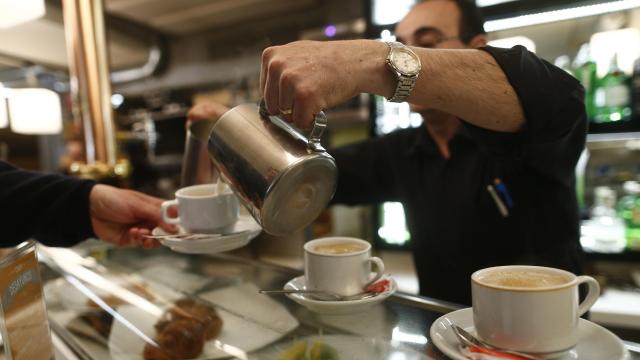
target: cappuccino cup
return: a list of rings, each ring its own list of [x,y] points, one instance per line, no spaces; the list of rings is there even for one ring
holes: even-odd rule
[[[361,239],[346,237],[328,237],[309,241],[304,246],[304,256],[306,288],[310,290],[317,290],[326,291],[345,296],[354,295],[363,292],[366,286],[380,279],[384,273],[384,263],[379,257],[371,257],[371,244]],[[371,264],[375,264],[375,275],[371,277]]]
[[[230,230],[237,220],[239,212],[239,203],[237,198],[227,186],[221,187],[215,184],[206,184],[186,187],[176,191],[174,200],[165,201],[161,206],[161,214],[163,221],[169,224],[178,224],[186,231],[190,233],[213,233],[226,232]],[[168,209],[172,206],[177,206],[179,216],[175,218],[168,215]],[[223,191],[218,191],[219,187]]]
[[[533,266],[501,266],[479,270],[471,275],[472,289],[473,321],[478,336],[490,344],[500,348],[535,354],[553,354],[568,351],[576,345],[578,337],[578,318],[590,309],[600,295],[600,287],[596,280],[588,276],[577,276],[561,269]],[[579,303],[578,287],[582,284],[588,285],[588,292],[584,301]]]

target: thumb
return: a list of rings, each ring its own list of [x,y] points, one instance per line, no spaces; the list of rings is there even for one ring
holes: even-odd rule
[[[173,232],[177,232],[177,226],[163,222],[161,214],[161,206],[164,200],[140,193],[135,193],[134,208],[137,222],[150,223],[156,226],[159,226],[166,231]],[[169,209],[171,210],[175,213],[175,209]]]

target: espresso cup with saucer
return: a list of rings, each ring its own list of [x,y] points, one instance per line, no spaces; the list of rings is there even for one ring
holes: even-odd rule
[[[384,263],[380,258],[371,256],[371,244],[361,239],[346,237],[328,237],[309,241],[304,246],[304,257],[306,289],[311,290],[319,290],[346,296],[355,295],[363,292],[366,286],[380,279],[384,273]],[[376,270],[372,275],[371,267],[374,263]]]
[[[599,297],[600,289],[598,282],[590,276],[578,276],[566,271],[553,268],[533,266],[514,266],[494,267],[480,270],[472,274],[471,279],[472,293],[473,323],[478,336],[487,343],[499,348],[543,356],[561,354],[572,349],[577,344],[579,317],[589,310]],[[578,286],[582,284],[588,285],[587,297],[579,304]]]
[[[214,184],[207,184],[203,185],[196,185],[183,188],[176,191],[174,200],[165,201],[161,207],[161,215],[164,222],[179,225],[188,233],[225,233],[232,229],[238,218],[239,212],[239,203],[237,198],[228,187],[224,187]],[[168,209],[173,206],[177,206],[179,216],[174,218],[169,216]]]

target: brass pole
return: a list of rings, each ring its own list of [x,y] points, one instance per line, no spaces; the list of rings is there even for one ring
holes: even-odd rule
[[[71,171],[85,177],[103,177],[112,175],[117,164],[116,132],[111,104],[111,88],[104,23],[103,6],[103,0],[62,0],[63,8],[66,43],[70,75],[74,120],[81,125],[82,132],[85,149],[85,164],[73,164]]]

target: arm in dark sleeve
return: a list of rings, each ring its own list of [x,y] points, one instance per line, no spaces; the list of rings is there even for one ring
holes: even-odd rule
[[[4,162],[0,162],[0,221],[3,225],[4,230],[0,246],[7,247],[16,245],[29,238],[34,237],[45,245],[56,246],[71,246],[87,238],[94,236],[91,223],[89,209],[89,195],[95,182],[54,174],[45,174],[18,169]]]
[[[400,157],[407,156],[407,148],[415,142],[415,134],[418,129],[408,129],[394,132],[390,134],[332,150],[331,155],[335,158],[338,170],[338,176],[337,189],[332,202],[351,205],[381,203],[387,201],[399,201],[400,192],[397,175],[397,169]]]
[[[587,123],[584,105],[584,89],[576,79],[561,69],[541,59],[520,45],[510,49],[487,47],[482,49],[493,56],[517,94],[525,115],[525,123],[520,132],[513,134],[496,132],[484,129],[465,123],[465,127],[484,149],[505,162],[518,163],[522,166],[529,166],[540,172],[550,175],[557,175],[560,170],[563,177],[574,170],[575,163],[584,146]]]

